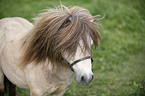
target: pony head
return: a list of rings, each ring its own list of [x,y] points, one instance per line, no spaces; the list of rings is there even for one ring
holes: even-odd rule
[[[70,8],[70,9],[62,5],[61,4],[60,8],[45,10],[48,12],[41,13],[41,16],[37,18],[37,22],[36,22],[32,31],[29,35],[26,40],[23,44],[26,48],[26,49],[23,56],[23,65],[27,65],[31,63],[31,62],[35,62],[37,64],[46,60],[47,59],[55,66],[60,67],[58,66],[63,66],[68,67],[67,62],[70,64],[75,63],[73,62],[78,61],[72,66],[71,66],[74,71],[75,72],[77,81],[81,84],[86,84],[90,83],[93,79],[93,75],[92,68],[91,58],[87,58],[83,59],[85,57],[92,57],[91,48],[91,46],[93,43],[96,49],[100,40],[100,36],[99,31],[95,22],[93,22],[98,15],[96,16],[92,16],[88,10],[77,6]]]

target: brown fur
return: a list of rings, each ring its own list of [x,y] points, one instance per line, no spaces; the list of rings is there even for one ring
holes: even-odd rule
[[[61,5],[61,7],[57,9],[53,9],[47,10],[47,12],[42,13],[40,17],[36,18],[38,19],[34,26],[33,30],[31,30],[29,34],[25,37],[25,42],[24,40],[23,46],[25,49],[23,56],[23,64],[24,66],[32,62],[36,62],[37,63],[45,61],[47,57],[53,64],[64,64],[63,55],[64,51],[65,52],[69,53],[69,55],[74,55],[78,45],[79,47],[79,41],[82,40],[85,47],[84,48],[90,52],[91,52],[91,50],[87,42],[87,36],[89,35],[93,41],[94,44],[96,48],[97,48],[100,37],[99,31],[95,22],[90,22],[90,20],[95,20],[94,16],[91,15],[88,10],[83,8],[79,7],[76,6],[69,9],[67,7],[63,6],[63,8]]]

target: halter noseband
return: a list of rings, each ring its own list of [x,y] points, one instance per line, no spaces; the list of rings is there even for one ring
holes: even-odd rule
[[[74,69],[72,67],[79,62],[80,62],[87,59],[91,59],[91,62],[93,62],[93,60],[92,56],[88,56],[77,60],[72,63],[70,63],[66,60],[64,59],[67,64],[74,73]]]

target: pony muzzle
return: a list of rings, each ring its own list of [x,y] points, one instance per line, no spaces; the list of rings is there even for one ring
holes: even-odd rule
[[[85,75],[82,75],[78,78],[77,79],[78,83],[82,85],[87,85],[91,82],[92,82],[94,78],[94,74],[90,74],[89,76]]]

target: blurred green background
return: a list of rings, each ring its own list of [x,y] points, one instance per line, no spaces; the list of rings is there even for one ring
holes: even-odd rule
[[[102,20],[96,22],[104,25],[100,28],[102,40],[101,44],[98,50],[96,52],[93,47],[94,62],[93,63],[93,71],[95,75],[94,81],[89,85],[81,85],[77,84],[75,78],[69,87],[68,85],[68,89],[64,95],[65,96],[145,96],[145,1],[143,0],[62,0],[62,4],[66,6],[78,6],[83,7],[89,10],[92,15],[101,15],[106,17]],[[11,17],[22,17],[32,22],[33,22],[32,18],[36,17],[38,13],[42,10],[48,8],[54,8],[60,4],[60,0],[0,0],[0,18]],[[17,88],[17,96],[29,96],[29,90]]]

